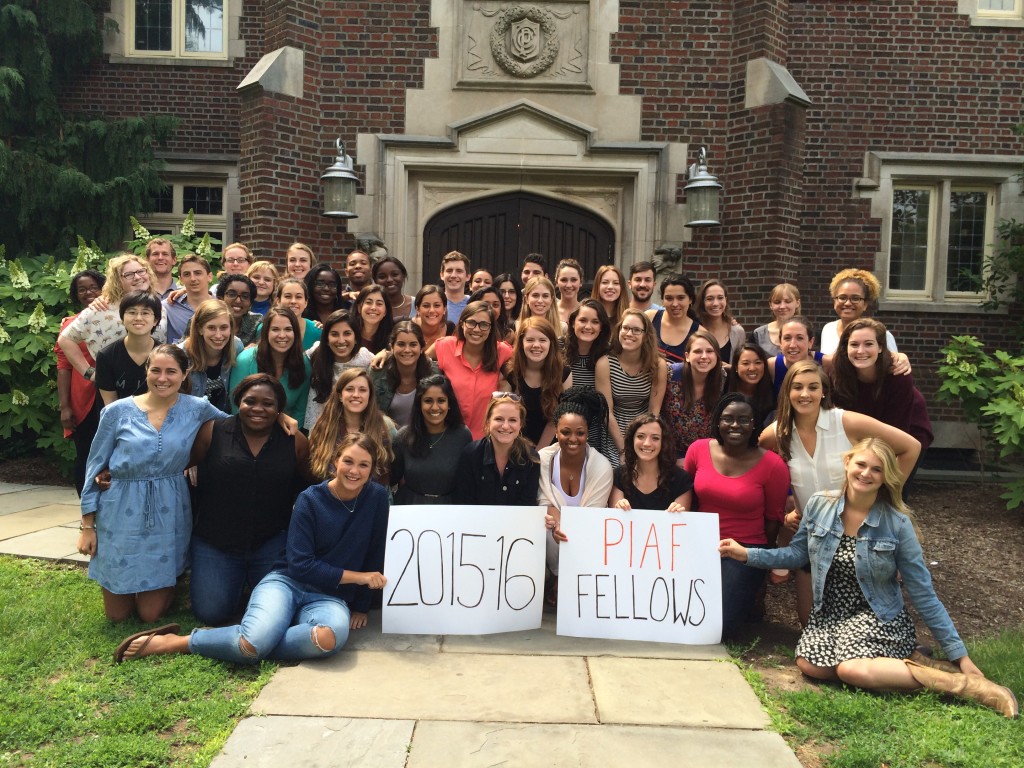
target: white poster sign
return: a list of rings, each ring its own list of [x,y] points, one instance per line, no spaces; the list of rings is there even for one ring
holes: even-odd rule
[[[572,508],[562,508],[561,528],[569,539],[560,545],[557,633],[570,636],[712,645],[721,641],[722,611],[720,558],[717,552],[719,529],[717,513],[669,513],[665,511]]]
[[[384,575],[388,577],[383,596],[383,629],[384,633],[423,634],[486,634],[539,628],[541,621],[545,567],[545,542],[544,509],[540,507],[514,507],[399,505],[390,508]]]

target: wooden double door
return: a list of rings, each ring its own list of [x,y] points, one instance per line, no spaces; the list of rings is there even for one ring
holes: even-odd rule
[[[481,199],[447,209],[431,218],[424,229],[423,283],[438,279],[442,257],[453,249],[468,255],[474,269],[486,268],[496,275],[506,272],[519,276],[523,258],[531,252],[545,255],[551,273],[560,259],[571,257],[580,262],[584,270],[584,280],[591,280],[598,266],[614,263],[615,243],[614,229],[603,219],[590,211],[558,200],[524,192],[516,192]]]

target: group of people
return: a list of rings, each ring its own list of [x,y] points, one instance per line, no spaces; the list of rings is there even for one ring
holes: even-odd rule
[[[800,313],[800,291],[783,282],[768,294],[772,320],[747,334],[731,313],[725,284],[670,274],[656,288],[653,264],[639,261],[627,277],[613,265],[599,268],[586,297],[584,268],[570,257],[559,261],[550,278],[542,255],[528,255],[520,275],[471,268],[469,257],[455,251],[443,257],[438,282],[406,296],[407,268],[391,255],[375,261],[355,250],[341,273],[298,242],[285,253],[286,277],[238,243],[224,249],[224,272],[210,298],[210,265],[189,253],[177,260],[182,287],[162,281],[153,264],[161,240],[143,256],[128,254],[111,259],[107,272],[75,275],[71,296],[83,307],[58,340],[62,418],[79,451],[83,519],[79,550],[91,555],[90,576],[101,584],[107,616],[156,622],[169,610],[178,578],[190,566],[191,605],[199,621],[217,627],[179,636],[175,624],[145,631],[122,642],[117,659],[186,651],[237,662],[320,657],[338,652],[351,630],[366,625],[372,590],[380,590],[389,504],[540,505],[548,528],[546,601],[557,601],[558,549],[573,533],[562,526],[562,507],[717,512],[722,540],[723,635],[733,638],[756,613],[767,569],[794,569],[804,631],[796,654],[805,674],[866,687],[907,690],[922,686],[968,694],[1015,717],[1013,693],[981,677],[932,588],[903,492],[932,436],[926,406],[890,331],[866,314],[880,292],[873,274],[845,269],[830,284],[838,318],[819,334]],[[933,661],[919,653],[896,573],[944,651],[955,663]],[[94,381],[101,398],[87,401]]]

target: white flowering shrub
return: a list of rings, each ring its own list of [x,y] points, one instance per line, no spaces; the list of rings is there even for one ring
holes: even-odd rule
[[[105,271],[107,256],[97,249],[82,245],[73,255],[75,263],[59,263],[53,258],[39,259],[25,258],[5,260],[4,246],[0,244],[0,439],[4,454],[15,454],[33,449],[41,449],[57,459],[66,460],[73,458],[73,445],[63,439],[56,389],[56,362],[53,349],[62,319],[72,312],[68,292],[72,273],[88,267]]]
[[[73,442],[63,438],[56,387],[56,358],[53,350],[62,320],[74,311],[69,297],[70,277],[85,269],[95,269],[104,275],[110,255],[94,243],[89,245],[79,236],[79,244],[62,259],[51,257],[7,259],[5,246],[0,243],[0,459],[39,450],[61,465],[69,467],[74,455]],[[216,273],[220,260],[209,237],[196,238],[191,212],[181,230],[189,230],[194,234],[169,236],[178,253],[192,252],[207,258]],[[133,218],[131,222],[135,239],[126,243],[126,249],[141,254],[153,236]]]

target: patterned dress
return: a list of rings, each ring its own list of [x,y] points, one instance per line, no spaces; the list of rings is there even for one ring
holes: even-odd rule
[[[821,610],[813,612],[796,648],[796,654],[817,666],[833,667],[846,660],[857,658],[906,658],[914,651],[917,640],[913,622],[905,608],[890,622],[882,622],[871,609],[863,594],[856,576],[856,537],[843,535],[826,577]]]

